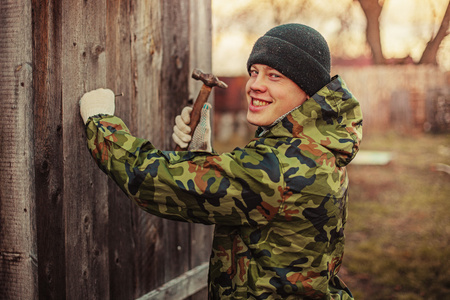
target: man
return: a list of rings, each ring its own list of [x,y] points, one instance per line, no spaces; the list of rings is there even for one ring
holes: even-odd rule
[[[248,106],[247,121],[259,126],[255,138],[244,148],[221,154],[204,151],[159,151],[148,141],[132,136],[122,121],[114,115],[114,94],[108,90],[97,90],[85,94],[80,101],[80,111],[86,126],[89,148],[99,167],[115,181],[127,195],[148,212],[168,219],[209,224],[216,224],[209,273],[209,295],[211,299],[352,299],[351,293],[337,275],[342,261],[347,207],[348,180],[345,166],[353,159],[360,147],[362,118],[360,107],[339,76],[330,78],[330,56],[327,43],[317,31],[302,24],[286,24],[271,29],[255,43],[247,64],[250,77],[246,87]],[[180,146],[191,138],[184,124],[189,122],[185,112],[183,117],[178,119],[174,138]]]

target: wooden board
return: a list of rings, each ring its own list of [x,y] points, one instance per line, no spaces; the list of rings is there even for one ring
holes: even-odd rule
[[[188,103],[189,45],[189,1],[161,1],[162,5],[162,14],[161,18],[162,30],[162,50],[161,87],[160,91],[161,105],[161,112],[164,119],[161,128],[161,136],[159,140],[154,142],[160,145],[159,147],[164,150],[173,150],[175,145],[171,138],[173,131],[174,120],[180,109]],[[164,247],[163,252],[159,253],[159,259],[164,258],[165,265],[164,270],[164,282],[167,282],[181,275],[189,270],[190,266],[190,227],[188,223],[179,222],[164,220],[163,234],[164,240]]]
[[[37,297],[37,266],[35,212],[34,181],[33,120],[33,108],[30,101],[33,95],[32,78],[32,43],[31,16],[31,2],[20,0],[1,0],[0,5],[0,104],[0,220],[0,294],[2,298],[11,299],[33,299]]]
[[[62,119],[64,172],[63,170],[64,190],[63,202],[66,238],[66,279],[67,299],[109,299],[108,232],[108,199],[107,178],[94,163],[87,150],[84,126],[79,114],[79,99],[86,92],[106,85],[106,55],[105,51],[106,43],[106,1],[86,1],[62,0],[62,45],[61,50],[64,56],[62,63]]]
[[[143,0],[92,1],[74,0],[1,1],[0,12],[2,23],[0,30],[0,92],[1,100],[0,181],[0,297],[15,299],[134,299],[178,278],[191,278],[182,284],[190,286],[186,296],[195,293],[206,283],[205,267],[194,275],[189,270],[207,261],[210,250],[193,248],[191,242],[204,242],[210,247],[209,234],[211,227],[165,220],[143,212],[120,191],[97,167],[86,149],[85,129],[79,114],[79,99],[85,92],[104,86],[124,95],[116,100],[116,114],[123,119],[134,134],[150,140],[160,149],[171,150],[174,146],[171,137],[175,117],[188,102],[191,82],[192,16],[190,10],[194,2]],[[201,53],[209,65],[210,48]],[[192,278],[205,278],[193,289]],[[211,5],[203,0],[196,6],[206,5],[206,13]]]
[[[139,298],[136,300],[153,300],[176,299],[185,299],[194,294],[198,293],[205,285],[204,277],[208,277],[207,276],[209,264],[205,263],[186,272],[180,276],[171,280],[167,282],[162,286]],[[206,299],[207,297],[202,298]]]
[[[33,70],[40,70],[33,73],[34,99],[34,139],[35,157],[36,211],[39,285],[39,296],[44,299],[64,299],[66,289],[65,270],[65,238],[63,204],[62,200],[64,187],[63,174],[64,165],[63,158],[62,126],[61,69],[61,62],[63,58],[61,54],[61,2],[57,0],[47,0],[43,1],[33,0],[33,42],[34,46],[33,57]]]
[[[136,207],[123,193],[112,180],[108,180],[108,229],[109,237],[108,241],[109,255],[110,299],[134,299],[134,262],[135,250],[132,219],[133,211]],[[117,94],[124,94],[116,99],[116,115],[122,118],[131,130],[136,127],[131,117],[132,105],[132,79],[131,56],[130,2],[125,0],[107,1],[106,14],[107,12],[106,25],[106,87],[111,89]]]
[[[140,137],[146,138],[157,144],[162,122],[160,107],[161,101],[159,97],[160,87],[160,72],[162,65],[161,9],[160,1],[130,1],[130,11],[131,17],[130,24],[131,38],[132,102],[131,120],[134,126],[133,134]],[[163,220],[157,217],[148,214],[141,210],[133,210],[133,236],[136,253],[134,258],[135,278],[135,297],[142,295],[164,283],[164,260],[159,258],[163,245]]]
[[[190,0],[190,72],[197,67],[207,73],[212,73],[212,58],[211,54],[212,40],[211,0]],[[209,261],[211,251],[213,232],[214,226],[208,226],[200,224],[191,224],[190,233],[190,268],[194,268],[204,263]],[[195,100],[202,85],[201,82],[189,79],[189,97]],[[207,273],[201,278],[204,288],[191,297],[191,300],[207,298]],[[212,93],[208,101],[212,104],[214,110],[214,99]]]

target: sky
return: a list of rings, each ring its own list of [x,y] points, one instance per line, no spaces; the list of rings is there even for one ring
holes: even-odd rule
[[[212,0],[213,18],[213,72],[218,75],[225,76],[233,76],[246,74],[245,64],[253,44],[257,38],[274,26],[271,20],[270,11],[262,9],[262,2],[269,2],[258,0]],[[399,58],[410,55],[414,61],[418,61],[430,37],[437,32],[449,0],[385,0],[380,22],[382,47],[386,58]],[[370,55],[365,39],[365,17],[356,0],[350,8],[343,4],[352,2],[352,0],[313,0],[307,12],[296,21],[310,26],[321,32],[329,43],[331,52],[340,55],[342,51],[342,39],[346,42],[346,56],[365,56]],[[438,62],[442,70],[450,71],[450,34],[442,43],[438,55]],[[345,14],[351,21],[352,25],[349,29],[347,34],[342,36],[338,42],[335,38],[340,30],[340,22],[336,14]],[[237,13],[244,14],[242,18],[230,23],[228,19]],[[299,5],[303,0],[287,1]],[[246,7],[243,12],[242,7]]]

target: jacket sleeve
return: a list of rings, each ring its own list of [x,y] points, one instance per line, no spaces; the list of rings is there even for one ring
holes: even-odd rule
[[[278,160],[270,148],[262,145],[254,148],[237,149],[231,153],[217,155],[206,152],[172,151],[159,151],[149,141],[132,136],[123,121],[119,117],[102,115],[91,118],[86,126],[88,148],[97,164],[108,176],[114,180],[127,196],[133,200],[143,209],[152,214],[169,219],[209,224],[244,225],[263,225],[270,221],[278,211],[283,196],[282,177]]]

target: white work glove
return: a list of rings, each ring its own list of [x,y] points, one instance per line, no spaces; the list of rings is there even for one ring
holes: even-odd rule
[[[190,115],[192,111],[192,107],[186,107],[182,109],[181,115],[179,115],[175,118],[175,122],[174,131],[172,137],[176,144],[182,148],[186,148],[189,144],[188,151],[202,150],[212,152],[211,137],[210,113],[211,109],[211,105],[207,102],[203,107],[201,113],[201,117],[199,123],[196,128],[193,136],[191,136],[191,130],[188,125],[190,122]]]
[[[86,93],[82,96],[79,102],[80,108],[80,113],[83,120],[84,124],[86,124],[89,118],[89,117],[100,114],[114,115],[115,107],[115,96],[114,92],[109,89],[100,88]]]

